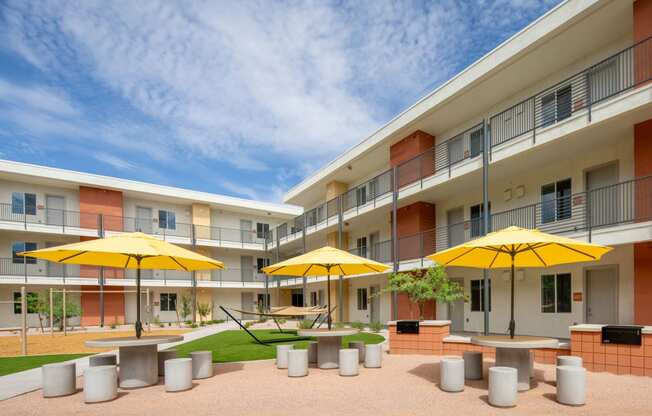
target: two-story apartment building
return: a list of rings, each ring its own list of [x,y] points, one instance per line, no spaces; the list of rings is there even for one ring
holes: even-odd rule
[[[183,246],[224,262],[225,270],[189,273],[180,271],[146,270],[142,271],[144,316],[164,322],[177,321],[176,307],[184,296],[213,306],[214,319],[224,316],[218,305],[252,310],[267,299],[276,303],[276,292],[269,290],[269,283],[258,271],[270,262],[265,237],[269,229],[301,213],[302,209],[295,206],[260,202],[139,182],[8,161],[0,161],[0,300],[18,299],[20,286],[25,285],[30,293],[39,294],[48,299],[49,288],[60,290],[65,287],[69,297],[81,307],[81,317],[73,324],[98,325],[103,314],[106,325],[134,322],[136,312],[135,271],[102,269],[82,266],[64,265],[18,256],[18,252],[127,232],[141,231]],[[0,326],[17,326],[20,319],[20,305],[2,304],[0,308]],[[30,326],[38,326],[38,315],[29,313]]]
[[[305,207],[305,213],[272,229],[267,247],[281,259],[328,243],[393,265],[396,271],[428,266],[425,256],[483,234],[483,174],[486,168],[490,228],[497,230],[514,224],[615,247],[600,262],[544,269],[517,270],[517,333],[569,337],[568,326],[577,323],[652,324],[652,140],[652,0],[618,1],[577,0],[562,3],[391,120],[380,129],[287,192],[283,201]],[[504,333],[508,325],[508,271],[490,271],[490,305],[483,305],[483,271],[450,267],[448,275],[463,284],[470,296],[470,302],[451,305],[430,305],[425,316],[450,319],[454,331],[483,331],[483,308],[490,309],[490,331]],[[368,297],[386,286],[386,275],[367,275],[333,282],[333,302],[338,305],[338,318],[347,321],[378,321],[415,316],[416,310],[403,296]],[[296,279],[287,283],[299,294],[304,287],[308,304],[325,285],[322,279]]]

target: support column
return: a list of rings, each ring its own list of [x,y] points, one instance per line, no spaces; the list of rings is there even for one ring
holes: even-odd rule
[[[397,168],[395,165],[392,169],[392,218],[391,222],[392,230],[392,248],[393,268],[393,272],[397,273],[399,269],[398,242],[397,229],[397,218],[398,196],[398,183]],[[392,303],[391,307],[392,315],[392,320],[398,320],[398,293],[394,290],[391,297]]]
[[[306,215],[304,211],[302,222],[303,220],[302,233],[302,254],[306,254],[306,225],[307,227],[306,219]],[[305,308],[308,304],[307,287],[307,276],[302,276],[302,291],[303,305]]]
[[[343,209],[343,203],[341,195],[338,198],[338,248],[343,250],[343,217],[342,213]],[[339,322],[344,322],[344,316],[343,293],[344,289],[343,276],[339,274],[338,285],[338,312]]]
[[[489,168],[489,159],[490,145],[489,130],[487,127],[487,123],[483,121],[483,217],[483,225],[482,230],[484,236],[489,231],[490,225],[489,198],[488,194]],[[488,335],[490,330],[489,323],[489,308],[486,306],[490,304],[489,295],[489,273],[487,269],[483,269],[483,282],[484,286],[483,295],[484,300],[483,305],[485,305],[483,314],[484,322],[484,334]]]

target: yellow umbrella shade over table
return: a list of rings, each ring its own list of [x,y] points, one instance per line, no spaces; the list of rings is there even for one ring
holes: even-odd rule
[[[384,264],[343,251],[329,246],[320,248],[298,256],[266,267],[261,270],[269,275],[304,276],[328,276],[327,280],[328,314],[328,328],[331,329],[330,284],[330,274],[343,275],[353,275],[382,272],[386,271],[391,268]]]
[[[33,257],[59,263],[99,266],[118,268],[137,269],[137,309],[136,334],[139,339],[143,328],[140,319],[140,269],[158,269],[192,271],[224,268],[224,263],[142,233],[137,232],[117,235],[109,237],[19,253],[21,255]]]
[[[514,312],[514,268],[535,268],[592,261],[596,261],[613,248],[545,233],[538,230],[532,230],[512,226],[431,255],[428,258],[444,266],[454,266],[487,269],[511,268],[511,317],[509,327],[510,335],[513,339],[515,329]]]

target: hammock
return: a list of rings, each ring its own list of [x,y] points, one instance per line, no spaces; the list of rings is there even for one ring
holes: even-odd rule
[[[285,306],[273,307],[267,312],[241,310],[233,308],[228,308],[236,312],[249,315],[253,315],[273,317],[289,317],[311,315],[320,315],[328,312],[327,308],[316,306],[306,307]]]

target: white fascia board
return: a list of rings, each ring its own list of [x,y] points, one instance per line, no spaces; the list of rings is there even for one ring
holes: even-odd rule
[[[598,4],[602,0],[566,0],[555,7],[506,40],[463,70],[409,107],[362,141],[340,155],[312,175],[308,177],[285,193],[283,198],[284,202],[290,201],[309,188],[341,168],[345,167],[358,157],[381,143],[394,133],[412,123],[469,88],[474,83],[489,75],[493,71],[499,70],[502,65],[522,53],[578,16]]]
[[[285,216],[296,216],[303,213],[303,208],[295,205],[270,203],[251,200],[204,192],[154,184],[112,177],[81,172],[0,159],[0,172],[59,181],[86,186],[105,188],[115,190],[135,192],[186,200],[193,202],[212,204],[228,209],[248,209]]]

